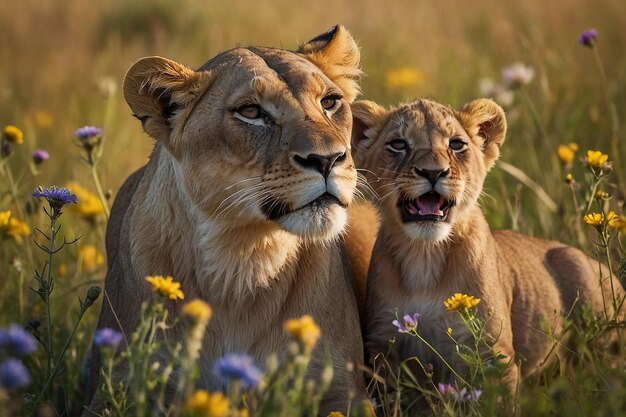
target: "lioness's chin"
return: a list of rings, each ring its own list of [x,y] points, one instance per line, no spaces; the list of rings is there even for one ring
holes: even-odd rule
[[[347,209],[338,204],[333,204],[329,205],[308,205],[302,208],[284,215],[275,221],[286,230],[297,235],[313,240],[324,241],[331,240],[337,237],[344,229],[347,222]]]
[[[450,235],[452,227],[451,223],[438,221],[422,221],[418,222],[407,222],[403,224],[403,227],[405,232],[412,241],[425,241],[435,243],[441,242],[447,239]]]

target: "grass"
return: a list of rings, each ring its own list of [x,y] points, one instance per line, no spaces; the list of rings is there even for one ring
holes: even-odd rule
[[[496,167],[488,177],[483,207],[491,225],[570,243],[607,263],[607,253],[616,273],[624,270],[623,250],[614,233],[609,241],[581,219],[589,211],[625,213],[626,159],[626,58],[624,54],[626,6],[622,0],[606,0],[594,3],[579,0],[500,2],[490,0],[426,2],[399,0],[385,6],[374,0],[357,2],[321,0],[311,9],[283,0],[248,3],[150,0],[98,2],[43,0],[18,2],[0,9],[0,127],[15,125],[24,132],[24,143],[13,147],[13,154],[2,161],[0,176],[0,211],[11,210],[15,219],[24,220],[32,233],[26,237],[0,236],[0,328],[13,323],[34,327],[46,335],[45,310],[50,305],[53,358],[60,362],[44,404],[62,415],[79,410],[83,391],[79,377],[81,359],[93,335],[100,299],[77,320],[89,288],[103,282],[105,215],[99,215],[97,178],[109,206],[124,179],[147,160],[152,144],[122,99],[121,84],[126,69],[138,58],[157,54],[197,67],[217,53],[241,43],[293,48],[338,22],[346,25],[361,45],[364,73],[362,97],[388,105],[424,95],[456,107],[481,95],[480,80],[487,78],[499,83],[502,69],[518,61],[534,69],[533,80],[512,92],[513,101],[506,106],[509,129],[500,160],[506,163]],[[580,350],[579,364],[564,363],[525,383],[517,402],[521,415],[622,415],[625,407],[620,395],[626,382],[623,370],[602,361],[589,345],[594,333],[586,324],[574,323],[573,346]],[[35,186],[74,182],[86,189],[83,200],[93,202],[92,210],[69,206],[62,215],[62,236],[77,243],[65,246],[52,261],[32,243],[35,236],[41,245],[49,235],[50,221],[41,208],[46,204],[28,197]],[[18,395],[24,392],[36,396],[53,367],[44,348],[22,359],[34,379],[30,388],[12,393],[0,392],[0,415],[17,415],[36,397]],[[579,161],[588,149],[604,151],[613,163],[613,170],[598,186],[611,197],[594,201],[591,190],[598,179]],[[79,163],[89,159],[83,146],[75,146],[74,129],[86,125],[100,126],[105,132],[97,165]],[[497,415],[499,408],[488,391],[477,408],[449,401],[439,401],[434,408],[438,415]],[[47,306],[29,287],[38,289],[42,284],[32,277],[35,269],[41,277],[50,272],[56,281]],[[556,156],[558,145],[576,142],[580,148],[570,166],[565,166]],[[579,33],[592,26],[600,32],[594,50],[577,43]],[[31,163],[31,153],[40,147],[50,152],[50,159],[37,167]],[[566,184],[565,175],[572,172],[575,183]],[[396,415],[389,399],[389,415]]]

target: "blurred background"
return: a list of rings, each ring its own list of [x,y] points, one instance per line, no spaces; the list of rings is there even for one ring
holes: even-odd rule
[[[495,95],[507,111],[510,129],[501,159],[519,168],[551,197],[556,206],[541,202],[532,188],[498,169],[489,177],[484,204],[494,227],[514,227],[530,233],[570,240],[569,232],[559,220],[572,196],[562,180],[568,171],[555,155],[558,144],[576,142],[581,150],[598,149],[609,154],[623,179],[624,169],[612,151],[624,153],[624,128],[618,127],[619,148],[611,147],[612,123],[607,110],[607,98],[614,104],[621,119],[625,119],[626,97],[626,2],[620,0],[499,1],[495,0],[391,1],[317,1],[304,7],[291,1],[151,0],[87,2],[80,0],[24,0],[2,3],[0,10],[0,125],[15,124],[25,132],[24,148],[10,163],[25,166],[34,148],[45,148],[51,155],[36,179],[22,181],[26,190],[35,185],[61,184],[74,179],[93,191],[86,167],[78,162],[80,150],[72,142],[75,129],[88,124],[105,129],[104,153],[99,168],[104,188],[115,194],[124,179],[147,160],[152,144],[124,102],[121,87],[125,71],[135,60],[148,55],[161,55],[196,68],[219,52],[240,45],[254,44],[292,49],[337,23],[345,24],[361,46],[363,71],[363,97],[386,105],[424,96],[458,107],[478,96]],[[520,88],[499,94],[503,69],[519,62],[532,71],[532,79]],[[579,34],[590,27],[598,30],[597,52],[606,73],[606,83],[600,74],[593,50],[578,43]],[[623,196],[612,203],[622,205]],[[623,190],[611,190],[619,197]]]

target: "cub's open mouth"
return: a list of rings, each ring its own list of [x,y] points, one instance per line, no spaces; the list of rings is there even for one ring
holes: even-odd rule
[[[320,209],[327,208],[335,204],[345,208],[346,206],[338,198],[327,192],[301,207],[295,208],[277,199],[269,199],[262,204],[262,210],[270,220],[276,220],[285,215],[305,208]]]
[[[400,198],[397,204],[401,211],[403,222],[431,221],[446,221],[449,210],[454,205],[454,201],[448,200],[438,193],[434,191],[430,191],[414,199]]]

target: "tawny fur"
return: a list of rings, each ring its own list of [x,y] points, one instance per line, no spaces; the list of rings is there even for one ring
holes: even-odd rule
[[[464,293],[482,299],[476,311],[484,318],[491,314],[486,324],[495,351],[504,354],[509,362],[504,382],[513,390],[519,379],[536,371],[550,358],[555,339],[561,335],[562,314],[588,304],[595,314],[611,316],[611,287],[606,269],[602,268],[604,280],[600,286],[598,263],[578,250],[557,242],[534,238],[510,231],[491,231],[478,204],[485,176],[497,159],[506,133],[506,122],[503,110],[491,100],[479,99],[456,111],[432,101],[420,100],[387,110],[372,102],[360,101],[352,105],[354,119],[353,136],[354,156],[358,167],[371,171],[375,177],[371,183],[381,197],[381,227],[372,256],[367,285],[365,344],[370,356],[388,352],[390,338],[396,339],[389,358],[394,367],[401,360],[416,356],[425,364],[435,364],[435,378],[442,378],[445,369],[433,352],[414,337],[400,334],[392,324],[396,308],[398,315],[421,313],[418,332],[459,371],[464,369],[446,330],[451,327],[456,340],[469,344],[471,336],[456,313],[446,311],[442,302],[455,293]],[[446,220],[411,222],[403,222],[398,202],[402,199],[414,199],[433,189],[456,204],[448,211]],[[451,170],[431,183],[417,170]],[[450,139],[461,140],[467,144],[467,150],[455,153],[450,146]],[[389,144],[396,139],[405,139],[407,148],[399,152]],[[619,281],[613,280],[615,296],[619,299],[624,293]]]
[[[146,275],[171,275],[182,284],[186,301],[201,298],[210,304],[214,312],[201,348],[199,386],[213,390],[221,386],[211,371],[214,361],[229,352],[247,352],[262,366],[271,352],[284,356],[290,340],[283,330],[283,321],[310,313],[322,329],[322,337],[314,352],[309,374],[314,378],[319,377],[327,353],[331,355],[335,375],[329,393],[324,397],[320,411],[347,410],[351,399],[365,399],[364,383],[359,367],[362,362],[362,343],[353,280],[363,281],[369,258],[350,249],[352,241],[359,247],[374,240],[375,231],[353,228],[346,238],[341,237],[352,205],[357,176],[350,149],[351,113],[349,103],[358,94],[359,48],[345,28],[337,26],[294,52],[264,47],[237,48],[220,54],[196,71],[164,58],[152,57],[138,61],[127,73],[124,84],[125,98],[148,134],[158,140],[147,165],[129,177],[116,199],[107,232],[108,271],[105,286],[105,300],[97,327],[120,328],[127,337],[136,327],[141,304],[152,297]],[[324,172],[310,156],[342,155]],[[256,104],[264,113],[257,116],[239,109]],[[174,328],[163,337],[180,340],[182,329]],[[329,96],[336,100],[333,109],[323,109],[321,102]],[[182,301],[168,303],[171,314],[178,315]],[[96,395],[86,415],[102,408]],[[95,385],[99,364],[96,351],[92,377]]]

